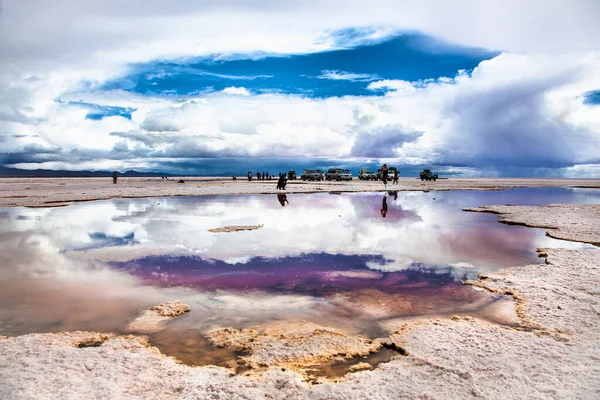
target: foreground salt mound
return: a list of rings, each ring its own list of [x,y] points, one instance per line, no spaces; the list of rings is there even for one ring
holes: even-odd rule
[[[127,331],[145,334],[149,334],[161,331],[165,328],[167,322],[171,319],[190,311],[190,307],[186,304],[182,304],[178,301],[173,302],[166,302],[156,306],[154,306],[145,311],[127,326]]]
[[[498,273],[482,276],[476,281],[465,282],[497,293],[512,294],[517,300],[517,311],[523,322],[530,327],[540,330],[548,330],[566,333],[594,333],[600,331],[600,251],[594,250],[538,249],[540,256],[546,257],[546,264],[508,268]],[[556,238],[600,245],[600,205],[547,205],[538,207],[522,206],[488,206],[465,210],[499,214],[502,222],[549,229],[548,235]]]
[[[87,399],[91,398],[114,399],[145,399],[149,398],[164,399],[172,398],[211,399],[261,398],[274,393],[281,394],[282,398],[297,392],[301,386],[300,378],[294,374],[276,370],[267,372],[262,378],[250,379],[232,377],[228,370],[216,367],[193,368],[179,363],[174,359],[163,355],[158,349],[149,346],[144,338],[132,336],[101,335],[91,332],[66,332],[55,334],[33,334],[0,340],[0,399]],[[95,346],[79,346],[90,341],[97,341]]]
[[[573,205],[552,204],[541,206],[523,206],[497,205],[462,209],[466,211],[499,214],[501,222],[548,229],[547,235],[554,238],[600,245],[600,230],[598,229],[600,220],[600,205]]]
[[[326,328],[313,324],[307,323],[303,324],[279,324],[275,327],[267,328],[263,334],[251,329],[241,329],[225,328],[210,332],[206,335],[214,345],[221,347],[227,347],[248,352],[248,355],[242,356],[239,361],[244,365],[254,369],[264,367],[283,367],[301,370],[311,365],[323,362],[338,356],[349,358],[364,356],[377,351],[383,344],[379,341],[374,341],[359,335],[351,336],[333,329]]]
[[[94,347],[78,347],[78,343],[94,338],[95,333],[79,332],[52,334],[34,334],[0,340],[0,354],[4,355],[0,367],[0,398],[15,399],[91,398],[232,399],[355,399],[420,398],[443,399],[490,398],[597,398],[600,391],[600,367],[597,361],[600,356],[597,341],[575,337],[567,341],[556,340],[551,336],[505,328],[469,318],[453,320],[435,320],[408,324],[391,338],[396,342],[407,345],[411,353],[409,357],[398,357],[374,370],[349,374],[344,382],[311,386],[302,382],[300,375],[277,368],[269,369],[258,375],[232,375],[229,370],[215,367],[189,367],[161,354],[157,349],[148,346],[144,339],[133,336],[114,336]]]
[[[499,293],[513,295],[517,300],[517,312],[524,324],[538,330],[555,331],[561,333],[589,333],[600,332],[600,250],[537,249],[545,257],[546,264],[509,268],[498,273],[487,275],[476,281],[466,281],[465,283]]]

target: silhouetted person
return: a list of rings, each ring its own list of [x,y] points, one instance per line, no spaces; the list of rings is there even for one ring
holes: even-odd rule
[[[385,218],[387,214],[388,209],[387,202],[387,193],[384,193],[384,196],[382,202],[382,207],[380,210],[380,212],[383,218]]]
[[[114,171],[112,175],[113,179],[113,184],[117,184],[118,176],[118,171]]]
[[[398,184],[399,175],[400,175],[398,170],[396,169],[395,171],[394,169],[393,184]]]
[[[247,176],[248,176],[248,180],[251,181],[252,179],[252,174],[249,170]]]
[[[260,180],[261,178],[261,173],[259,172],[257,172],[257,180]]]
[[[271,178],[268,172],[266,174],[267,180],[270,180]]]
[[[277,194],[277,196],[278,200],[282,207],[286,206],[285,205],[285,203],[288,203],[289,205],[289,201],[287,199],[287,195],[285,194]]]
[[[262,174],[262,178],[260,179],[265,180],[265,173],[263,170]]]
[[[285,187],[287,183],[287,180],[284,174],[280,174],[280,176],[277,185],[277,189],[285,190]]]
[[[383,183],[384,183],[384,190],[388,190],[387,189],[388,169],[386,164],[384,163],[381,170]]]

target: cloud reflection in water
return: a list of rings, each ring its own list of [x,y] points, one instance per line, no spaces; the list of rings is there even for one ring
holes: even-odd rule
[[[597,195],[580,191],[531,189],[499,192],[401,192],[387,198],[387,218],[381,218],[382,194],[288,195],[285,208],[274,195],[202,197],[196,198],[122,199],[77,204],[59,209],[2,209],[0,250],[4,256],[0,269],[0,333],[8,334],[69,329],[118,330],[140,309],[166,300],[177,299],[190,303],[193,311],[178,323],[201,330],[216,326],[241,325],[285,318],[296,318],[348,325],[348,320],[366,325],[399,317],[477,311],[492,301],[491,296],[462,286],[457,280],[514,265],[538,263],[535,247],[578,246],[545,237],[542,230],[498,224],[496,216],[461,212],[463,207],[491,204],[545,202],[597,202]],[[230,225],[264,225],[262,230],[212,234],[208,229]]]

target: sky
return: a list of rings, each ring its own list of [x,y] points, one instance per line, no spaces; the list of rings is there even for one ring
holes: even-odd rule
[[[0,166],[30,169],[153,171],[192,175],[245,174],[248,170],[275,173],[289,169],[344,167],[356,172],[364,167],[377,169],[383,162],[399,167],[402,176],[417,176],[420,169],[429,168],[447,176],[484,177],[600,177],[600,5],[597,0],[458,1],[432,0],[313,1],[237,0],[129,0],[0,0]]]

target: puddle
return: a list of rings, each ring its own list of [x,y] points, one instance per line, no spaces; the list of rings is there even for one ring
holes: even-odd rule
[[[193,366],[208,365],[214,365],[237,370],[239,367],[236,360],[245,353],[244,352],[221,347],[213,346],[204,335],[197,331],[185,328],[183,329],[169,329],[150,335],[149,342],[153,345],[161,349],[168,349],[167,354],[176,358],[185,364]]]
[[[340,378],[350,373],[365,370],[369,370],[374,369],[381,364],[391,361],[392,358],[402,356],[401,352],[390,348],[382,347],[378,351],[362,357],[347,358],[341,357],[337,357],[325,363],[312,365],[305,369],[305,372],[308,376],[308,381],[315,383],[319,383],[318,378],[321,377],[331,380],[336,378]],[[369,365],[361,368],[365,363]]]
[[[153,199],[120,199],[76,204],[60,208],[13,208],[0,210],[0,335],[71,330],[122,332],[139,311],[165,301],[178,300],[191,306],[191,312],[170,322],[165,330],[150,336],[151,343],[189,365],[231,365],[240,354],[211,346],[203,335],[210,330],[226,327],[243,328],[258,327],[279,321],[309,322],[372,338],[388,335],[406,320],[424,317],[449,317],[459,313],[503,324],[518,324],[512,299],[463,286],[460,281],[516,265],[543,263],[534,250],[539,247],[589,248],[593,246],[556,240],[545,236],[545,230],[499,224],[495,215],[461,212],[462,208],[490,204],[600,203],[600,191],[556,188],[481,192],[416,192],[380,193],[287,195],[283,205],[276,195],[181,197]],[[357,360],[338,360],[320,368],[326,376],[342,376]],[[261,230],[215,233],[208,230],[228,226],[259,226]],[[392,355],[382,350],[366,361],[374,365]]]

